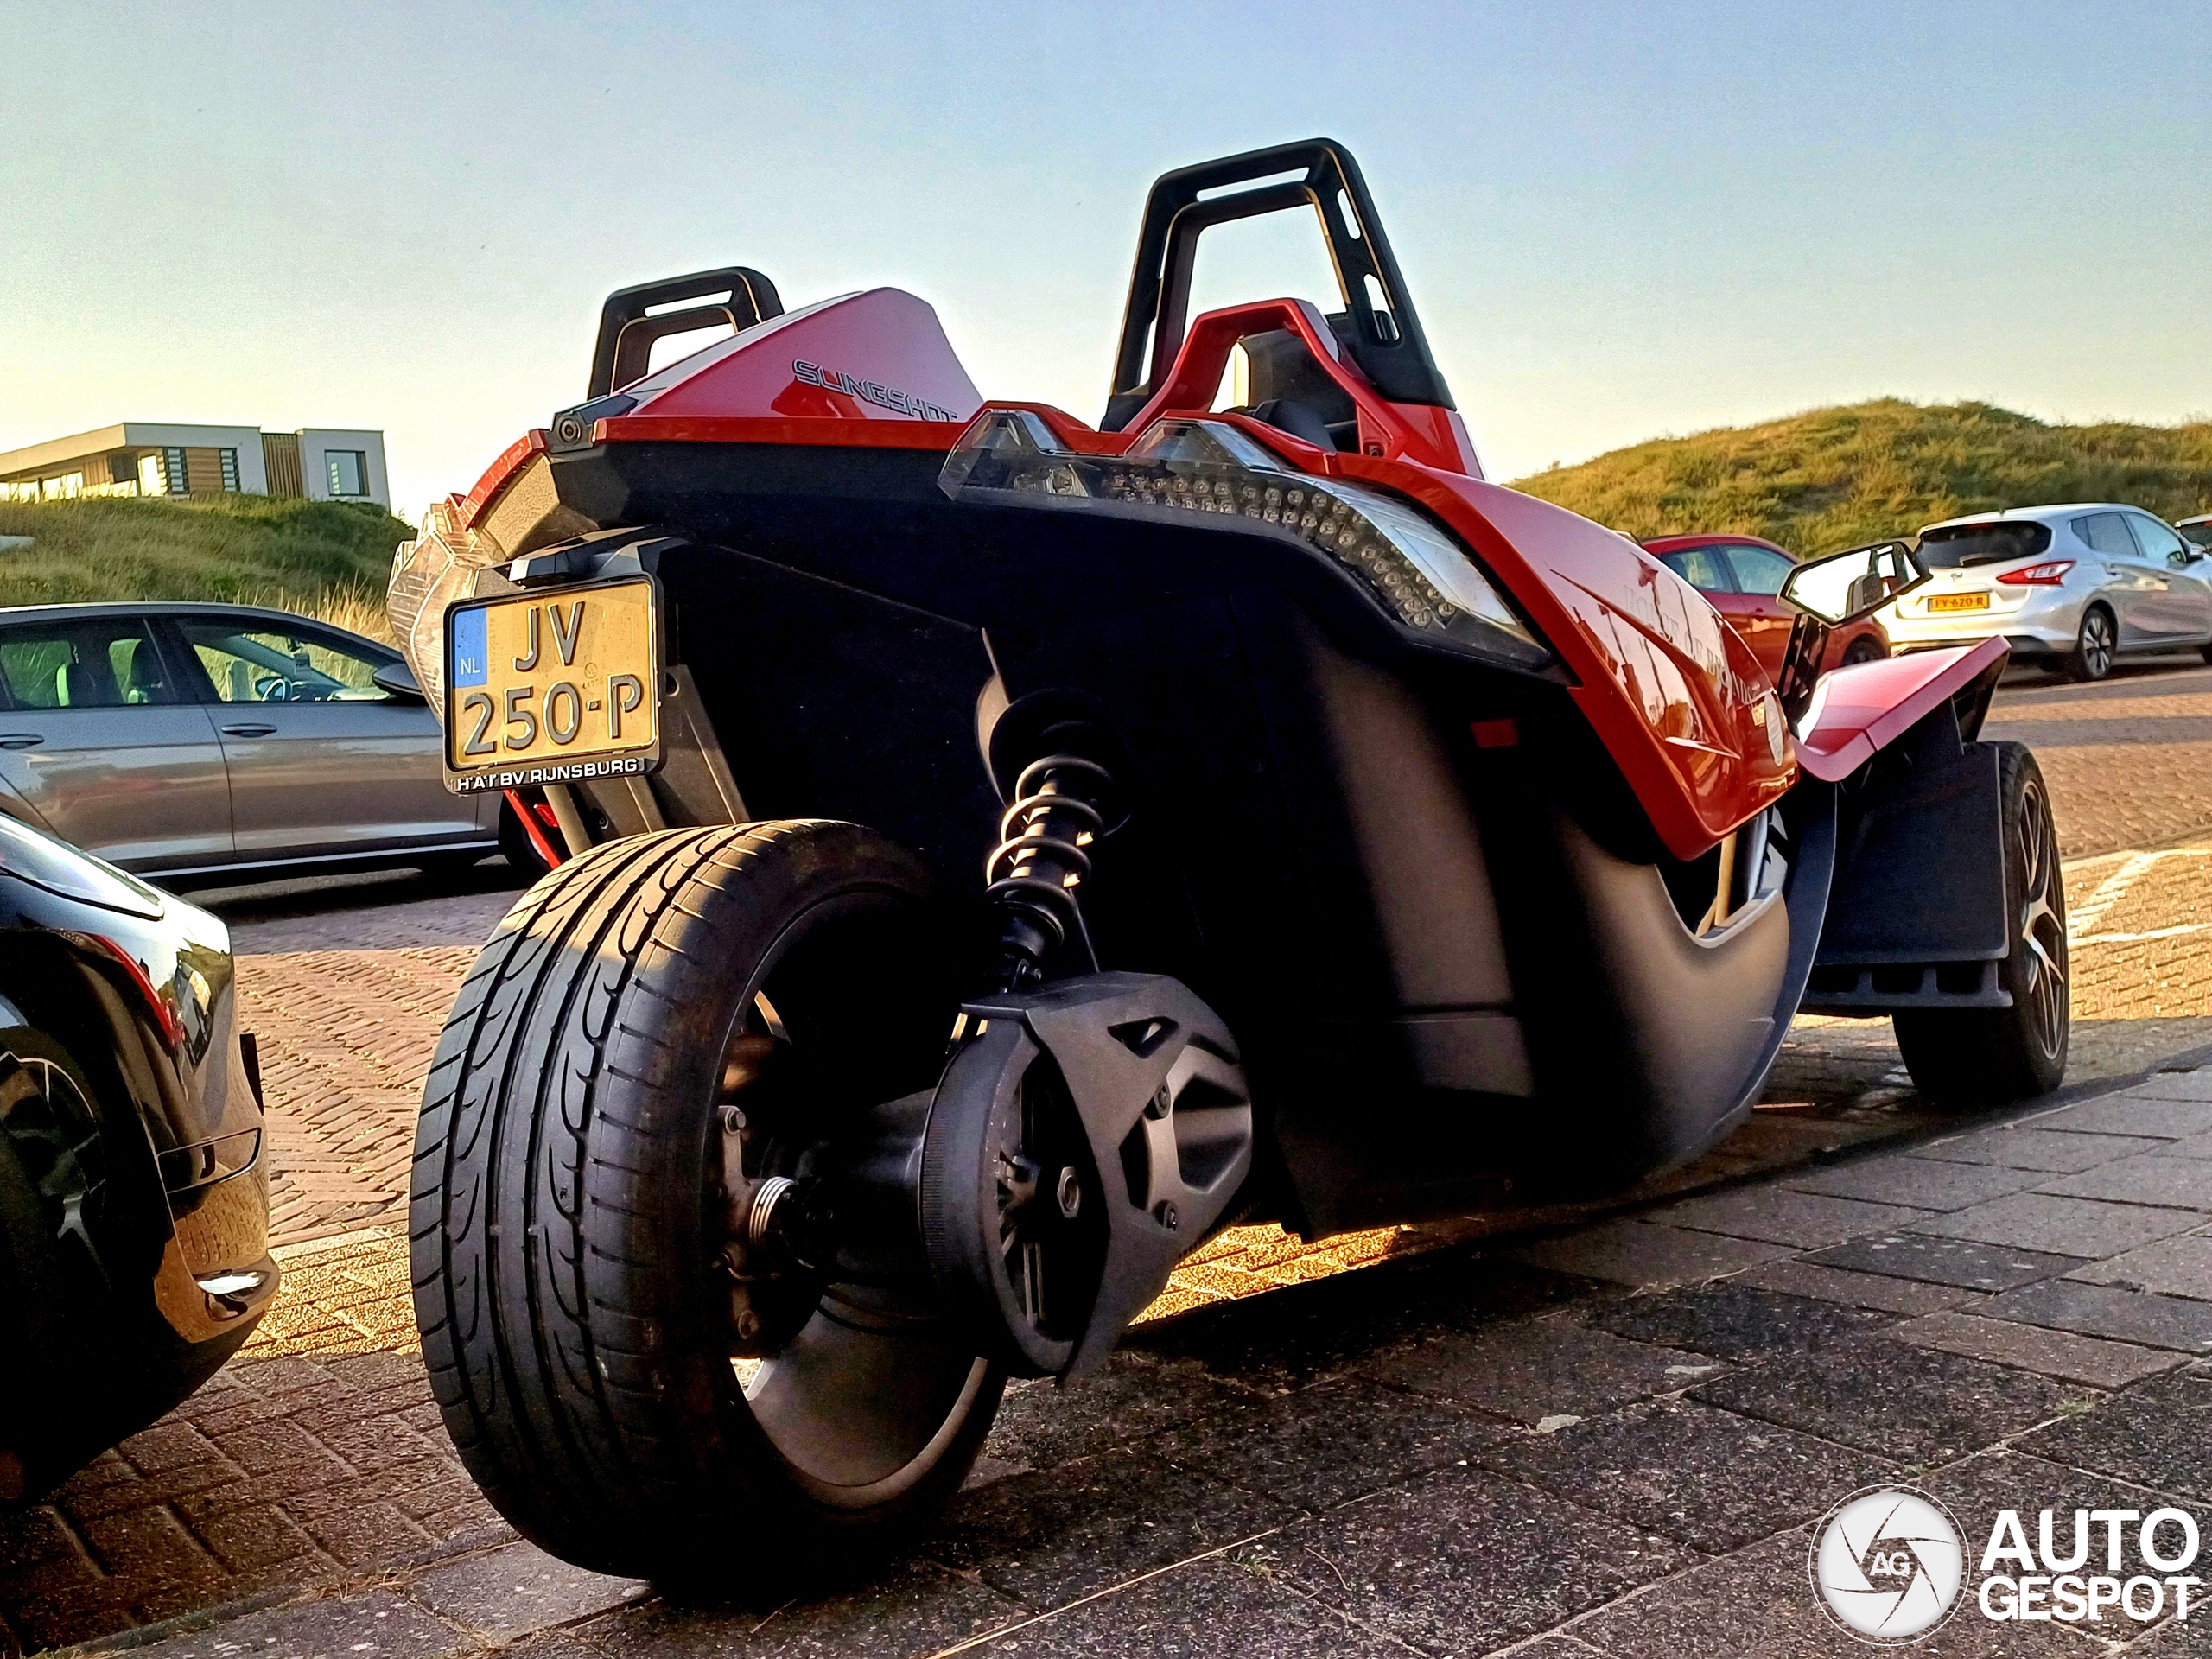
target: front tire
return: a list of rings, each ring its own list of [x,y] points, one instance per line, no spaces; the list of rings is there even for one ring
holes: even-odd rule
[[[1843,654],[1839,665],[1847,667],[1886,659],[1889,654],[1872,636],[1863,636],[1851,643]]]
[[[2010,1008],[1900,1011],[1893,1016],[1893,1028],[1904,1059],[1920,1092],[1940,1104],[1970,1108],[2001,1104],[2048,1093],[2063,1078],[2070,1034],[2065,906],[2058,845],[2048,791],[2031,752],[2022,743],[1997,744],[2011,948],[1999,971],[1999,983],[2013,999]]]
[[[2116,629],[2111,613],[2101,605],[2091,605],[2083,613],[2075,649],[2062,658],[2061,670],[2068,679],[2079,683],[2101,681],[2109,674],[2116,645]]]
[[[413,1275],[426,1364],[448,1431],[470,1474],[516,1529],[550,1552],[595,1571],[788,1596],[788,1573],[889,1543],[957,1491],[990,1427],[1004,1376],[950,1334],[920,1294],[836,1283],[806,1287],[772,1353],[740,1362],[734,1303],[724,1136],[775,1113],[825,1137],[871,1106],[933,1084],[956,1006],[950,941],[918,862],[873,831],[842,823],[779,823],[667,832],[612,842],[563,865],[524,895],[482,952],[456,1001],[426,1085],[412,1198]],[[772,1102],[746,1092],[758,1052],[791,1056]]]

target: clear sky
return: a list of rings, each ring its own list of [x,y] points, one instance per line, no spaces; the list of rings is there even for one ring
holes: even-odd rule
[[[598,303],[616,285],[731,263],[764,269],[791,304],[887,282],[930,299],[985,394],[1042,399],[1097,417],[1146,185],[1160,170],[1218,154],[1322,133],[1346,141],[1363,163],[1439,358],[1493,476],[1506,478],[1638,440],[1878,395],[1992,400],[2049,417],[2173,421],[2212,411],[2212,4],[1770,1],[1749,4],[1256,4],[880,6],[818,4],[125,3],[0,0],[0,449],[122,419],[383,428],[402,510],[466,486],[510,439],[581,396]],[[1201,273],[1213,302],[1294,290],[1312,257],[1275,235],[1249,234]]]

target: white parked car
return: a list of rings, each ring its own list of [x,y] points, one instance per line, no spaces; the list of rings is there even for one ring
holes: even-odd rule
[[[2172,525],[2139,509],[2117,503],[2056,505],[1973,515],[1932,525],[1919,532],[1919,555],[1933,571],[1933,580],[1879,613],[1897,652],[2003,637],[2010,642],[2016,660],[2053,667],[2076,680],[2101,680],[2120,654],[2196,648],[2212,662],[2212,552],[2185,539]]]
[[[2175,527],[2192,546],[2212,552],[2212,512],[2185,518],[2176,521]]]

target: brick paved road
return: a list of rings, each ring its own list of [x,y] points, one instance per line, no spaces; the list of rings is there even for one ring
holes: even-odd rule
[[[556,1563],[505,1533],[460,1482],[412,1362],[389,1355],[244,1361],[168,1423],[126,1444],[0,1540],[0,1616],[27,1646],[79,1637],[198,1605],[143,1653],[169,1659],[255,1655],[478,1656],[508,1648],[550,1659],[700,1656],[1527,1654],[1532,1659],[1770,1659],[1864,1651],[1822,1624],[1805,1576],[1811,1522],[1859,1485],[1909,1478],[1944,1499],[1969,1534],[1968,1583],[1998,1508],[2069,1510],[2180,1509],[2212,1531],[2212,1071],[2191,1071],[2005,1123],[1821,1161],[1785,1175],[1553,1235],[1443,1250],[1152,1323],[1086,1385],[1013,1389],[976,1480],[906,1560],[785,1587],[760,1605],[684,1605]],[[2086,1656],[2113,1649],[2069,1628],[1991,1625],[1969,1604],[1929,1654]],[[2094,1632],[2146,1659],[2212,1654],[2212,1623],[2138,1628],[2108,1611]]]

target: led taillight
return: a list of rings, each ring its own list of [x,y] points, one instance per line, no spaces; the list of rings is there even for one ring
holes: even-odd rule
[[[2042,563],[1998,575],[1996,579],[1999,584],[2012,586],[2056,586],[2060,584],[2074,566],[2074,560],[2058,560]]]

